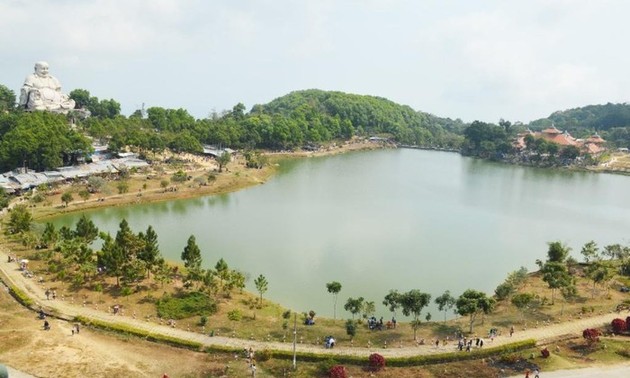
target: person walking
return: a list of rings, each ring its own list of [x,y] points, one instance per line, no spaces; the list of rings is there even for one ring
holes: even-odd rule
[[[538,368],[534,370],[534,378],[540,378],[539,375],[540,377],[540,372]]]

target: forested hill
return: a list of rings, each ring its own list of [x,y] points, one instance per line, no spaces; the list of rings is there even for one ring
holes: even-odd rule
[[[530,122],[529,127],[533,130],[541,130],[553,124],[560,130],[567,130],[573,134],[579,135],[586,133],[608,131],[614,128],[621,128],[630,127],[630,104],[618,104],[608,103],[604,105],[592,105],[561,111],[555,112],[548,117]]]
[[[278,114],[301,123],[306,123],[310,125],[309,129],[316,133],[320,127],[325,129],[330,125],[340,124],[342,128],[351,127],[353,133],[365,135],[382,135],[390,137],[400,143],[427,146],[458,146],[461,142],[461,137],[455,134],[460,134],[466,125],[460,120],[454,120],[437,117],[426,113],[418,112],[408,106],[398,104],[385,98],[363,95],[351,94],[335,91],[326,91],[314,89],[291,92],[264,105],[255,105],[250,113],[254,114],[259,112],[272,115]]]

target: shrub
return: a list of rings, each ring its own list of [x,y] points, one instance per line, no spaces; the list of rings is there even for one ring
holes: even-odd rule
[[[590,345],[599,341],[599,336],[602,334],[596,329],[591,328],[589,329],[585,329],[583,332],[583,337]]]
[[[283,319],[289,319],[291,315],[291,310],[288,310],[284,312],[283,313],[282,315]]]
[[[506,364],[513,365],[520,361],[522,358],[520,354],[516,353],[507,353],[509,354],[504,354],[500,356],[500,360],[501,362]]]
[[[372,371],[379,371],[384,368],[386,363],[385,358],[381,355],[377,353],[374,353],[369,356],[369,366]]]
[[[241,310],[235,309],[231,311],[229,311],[227,315],[229,320],[234,321],[239,321],[242,319],[242,315],[240,311]]]
[[[547,347],[546,347],[541,350],[541,356],[544,358],[548,358],[550,355],[550,353]]]
[[[257,360],[262,362],[270,360],[272,357],[272,351],[268,349],[262,349],[264,350],[257,351],[255,355]]]
[[[195,316],[199,316],[209,314],[214,314],[217,310],[217,306],[214,300],[205,294],[200,292],[190,292],[177,297],[171,296],[165,296],[156,302],[157,312],[160,317],[168,319],[181,319]]]
[[[199,323],[200,326],[205,326],[207,324],[208,320],[207,316],[206,315],[202,315],[200,318]]]
[[[346,325],[346,331],[349,336],[354,337],[356,333],[356,326],[353,320],[348,319],[346,322],[345,327]]]
[[[337,366],[333,366],[329,371],[328,374],[330,378],[347,378],[347,372],[345,367],[341,365],[335,365]]]
[[[625,322],[623,319],[617,318],[611,322],[611,324],[614,334],[618,334],[622,333],[627,330],[626,320]]]

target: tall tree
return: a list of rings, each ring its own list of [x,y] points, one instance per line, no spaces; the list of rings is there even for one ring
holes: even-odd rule
[[[225,286],[225,284],[228,280],[230,275],[230,270],[228,265],[224,259],[220,258],[218,262],[215,264],[215,268],[216,274],[219,279],[221,283],[221,289],[223,290]]]
[[[99,230],[90,218],[89,220],[84,213],[77,222],[74,234],[81,239],[87,244],[91,244],[97,238],[99,234]]]
[[[266,277],[261,274],[253,281],[256,287],[256,288],[260,295],[260,304],[262,305],[263,298],[263,294],[267,291],[268,287],[268,282],[266,278]]]
[[[567,269],[565,264],[560,262],[546,262],[542,267],[541,271],[543,275],[542,280],[546,282],[551,290],[552,296],[551,304],[555,304],[555,294],[556,290],[571,284],[571,277]]]
[[[556,262],[561,263],[565,261],[568,256],[571,249],[565,245],[558,241],[548,243],[549,248],[547,253],[549,262]]]
[[[585,263],[589,263],[591,261],[600,259],[599,251],[599,247],[597,245],[595,241],[591,240],[584,245],[581,250],[581,254],[583,255]]]
[[[338,295],[342,287],[340,283],[336,281],[334,281],[327,283],[326,286],[328,293],[329,293],[333,294],[334,298],[334,318],[336,321],[336,310]]]
[[[476,290],[468,289],[457,299],[455,304],[458,314],[462,316],[469,316],[469,332],[473,333],[473,325],[476,318],[479,314],[488,314],[492,312],[496,303],[494,299],[489,297],[484,293]]]
[[[423,293],[416,289],[414,289],[400,295],[400,302],[404,316],[413,316],[413,319],[411,323],[414,333],[414,340],[417,340],[417,330],[420,325],[420,316],[423,309],[430,303],[431,295],[427,293]]]
[[[364,299],[363,297],[354,298],[350,297],[344,306],[344,309],[352,314],[352,320],[354,320],[355,315],[359,314],[361,311],[363,307]]]
[[[449,290],[446,290],[443,294],[435,299],[435,303],[439,305],[438,306],[439,311],[443,311],[444,313],[444,322],[446,322],[446,317],[447,311],[453,308],[456,302],[455,298],[451,295]]]
[[[388,308],[390,312],[392,312],[393,317],[395,320],[396,315],[396,311],[400,306],[400,293],[396,290],[390,290],[388,294],[384,297],[383,304],[384,305]]]
[[[16,97],[14,92],[5,86],[0,84],[0,114],[11,111],[15,110],[16,101]]]
[[[216,160],[219,166],[219,172],[222,172],[222,169],[227,166],[227,165],[231,160],[231,155],[229,152],[225,151],[220,155],[218,156]]]
[[[31,214],[26,205],[21,204],[13,207],[10,213],[6,231],[9,234],[17,234],[22,232],[26,232],[30,230],[33,218]]]
[[[202,260],[200,248],[197,246],[195,236],[191,235],[188,240],[186,246],[181,254],[181,258],[184,262],[184,266],[188,269],[189,278],[194,281],[199,281],[201,278],[201,268]]]
[[[150,278],[150,272],[157,268],[160,264],[162,260],[158,242],[158,238],[157,234],[150,224],[144,234],[140,233],[139,236],[142,241],[143,241],[143,245],[138,254],[138,258],[143,262],[146,268],[147,278]]]

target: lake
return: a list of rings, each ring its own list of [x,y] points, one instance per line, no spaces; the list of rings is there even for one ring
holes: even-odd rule
[[[332,280],[342,283],[336,317],[351,317],[342,307],[347,298],[361,296],[376,303],[378,316],[390,316],[381,302],[390,289],[404,291],[415,289],[430,293],[434,299],[446,290],[457,296],[470,287],[491,294],[507,274],[524,266],[530,270],[536,269],[535,260],[546,258],[547,242],[558,240],[573,248],[572,255],[581,260],[580,248],[591,239],[601,246],[616,243],[626,244],[630,225],[630,177],[514,166],[466,158],[455,153],[401,149],[349,153],[330,157],[289,160],[281,164],[279,174],[265,184],[229,194],[151,204],[85,211],[100,229],[115,233],[124,217],[135,232],[145,231],[149,224],[157,230],[162,253],[167,259],[178,260],[189,236],[194,234],[202,251],[205,267],[213,267],[220,257],[249,276],[247,287],[255,292],[253,281],[260,273],[269,281],[269,290],[264,296],[296,311],[314,310],[319,315],[333,316],[333,298],[324,285]],[[54,218],[53,224],[74,226],[81,212]],[[433,305],[430,310],[435,320],[441,318]]]

